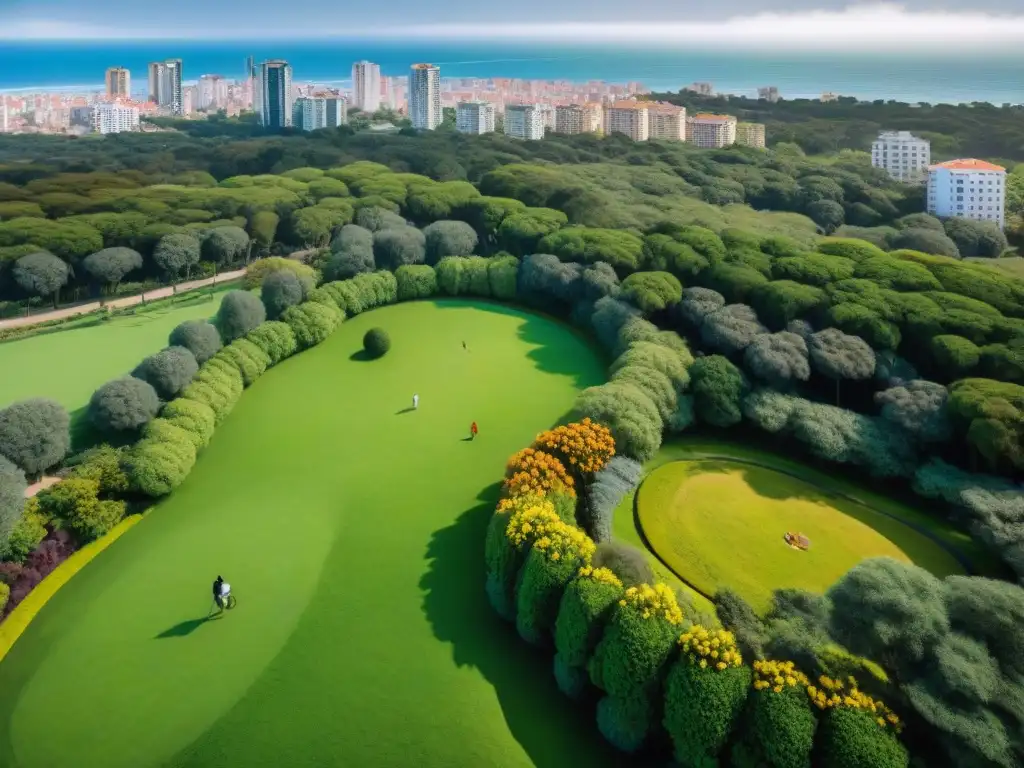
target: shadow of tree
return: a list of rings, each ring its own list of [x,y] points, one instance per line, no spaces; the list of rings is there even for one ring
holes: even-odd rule
[[[370,355],[365,349],[360,349],[350,355],[349,359],[353,361],[366,362],[376,359]]]
[[[538,768],[561,768],[569,764],[585,766],[624,766],[632,763],[604,742],[597,730],[592,709],[572,703],[559,692],[552,673],[552,651],[532,648],[519,638],[514,628],[501,620],[490,607],[484,591],[485,573],[483,550],[486,528],[499,495],[500,483],[495,483],[478,494],[479,504],[461,514],[453,525],[434,531],[427,552],[429,566],[419,585],[423,592],[423,609],[437,638],[451,645],[455,664],[477,668],[494,689],[510,731]]]

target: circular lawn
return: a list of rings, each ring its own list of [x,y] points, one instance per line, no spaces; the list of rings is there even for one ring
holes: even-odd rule
[[[759,611],[767,610],[773,589],[796,588],[821,593],[862,559],[884,556],[915,563],[940,576],[964,572],[954,556],[940,544],[900,520],[776,470],[736,461],[710,459],[672,462],[655,469],[641,484],[636,500],[637,520],[653,552],[683,580],[709,597],[724,587],[732,589]],[[791,546],[784,540],[787,533],[805,537],[806,550]]]
[[[570,409],[579,389],[603,381],[603,367],[595,353],[566,326],[529,313],[483,302],[406,302],[349,319],[324,343],[277,366],[246,392],[182,486],[64,587],[41,612],[0,665],[0,765],[26,768],[184,766],[445,766],[616,765],[584,711],[565,706],[549,667],[486,606],[482,544],[505,460]],[[239,605],[219,619],[207,620],[214,577],[229,580]],[[376,326],[388,331],[394,347],[378,361],[361,354],[364,332]],[[479,423],[479,438],[467,440],[471,422]]]

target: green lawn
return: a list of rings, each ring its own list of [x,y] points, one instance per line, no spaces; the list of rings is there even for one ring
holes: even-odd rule
[[[705,594],[713,594],[725,586],[733,589],[759,610],[767,609],[773,589],[790,587],[822,592],[865,557],[887,556],[917,564],[940,576],[964,572],[953,555],[921,532],[872,508],[782,472],[729,460],[699,459],[664,463],[648,474],[637,494],[637,512],[640,525],[651,547],[675,572]],[[785,532],[804,533],[812,543],[808,551],[794,550],[783,541]]]
[[[533,651],[493,614],[484,596],[483,539],[506,458],[569,410],[579,388],[603,381],[603,366],[594,352],[565,325],[496,305],[452,301],[407,303],[373,311],[348,321],[323,345],[283,363],[255,383],[217,433],[185,484],[57,593],[0,665],[0,765],[27,768],[141,768],[145,766],[512,766],[623,765],[604,745],[588,709],[571,706],[554,685],[549,652]],[[232,584],[239,606],[220,620],[206,621],[211,581],[219,572]],[[367,328],[385,327],[393,349],[379,361],[352,359]],[[476,442],[464,439],[473,419],[481,426]],[[420,395],[419,411],[407,410],[414,392]]]
[[[101,323],[44,333],[24,339],[0,343],[0,371],[18,373],[0,376],[0,408],[25,398],[44,397],[55,399],[71,411],[86,405],[93,391],[106,381],[129,372],[146,356],[165,347],[171,330],[185,320],[210,318],[215,315],[226,288],[213,293],[207,291],[179,299],[173,303],[163,301],[134,315],[122,315]]]

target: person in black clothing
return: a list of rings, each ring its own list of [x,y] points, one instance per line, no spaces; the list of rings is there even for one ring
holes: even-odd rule
[[[222,594],[222,588],[224,581],[222,577],[219,574],[213,583],[213,595],[214,601],[220,610],[224,610],[224,600]]]

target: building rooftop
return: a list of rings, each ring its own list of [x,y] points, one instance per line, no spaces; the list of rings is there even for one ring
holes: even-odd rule
[[[932,165],[930,169],[942,168],[950,170],[969,171],[986,171],[1005,172],[1006,168],[982,160],[974,159],[956,159],[945,162]]]
[[[433,65],[428,63],[418,63],[412,65],[411,69],[416,70],[422,70],[433,69],[437,68]]]
[[[727,122],[736,120],[736,118],[730,115],[720,115],[705,113],[701,113],[693,115],[692,119],[695,120],[722,122]]]
[[[606,108],[610,109],[625,110],[632,110],[647,109],[649,105],[645,102],[627,101],[620,101],[611,104]]]

